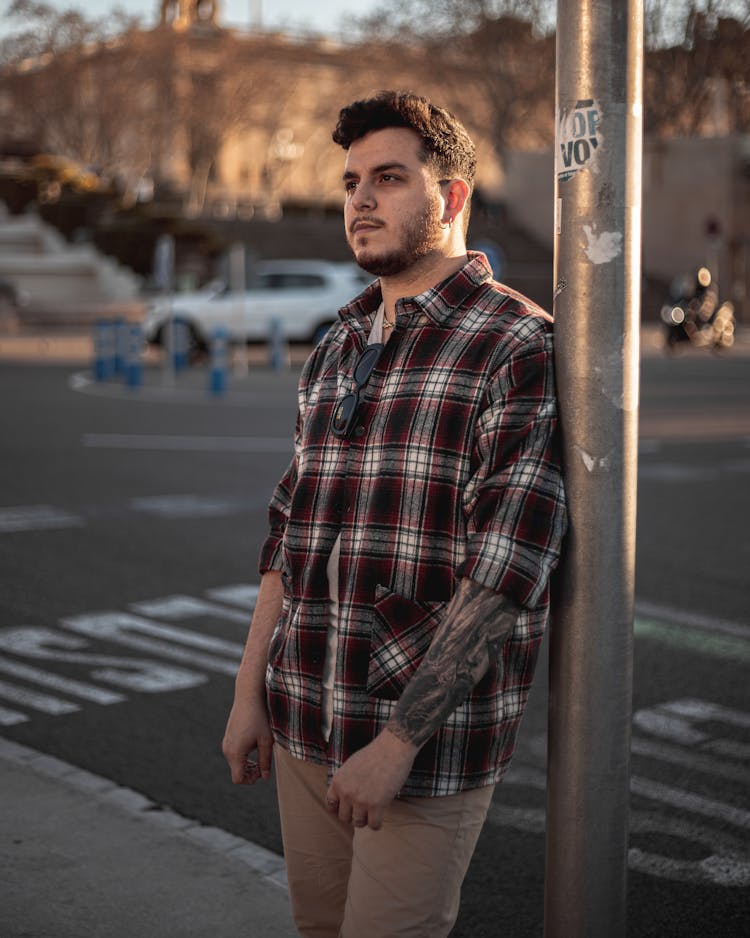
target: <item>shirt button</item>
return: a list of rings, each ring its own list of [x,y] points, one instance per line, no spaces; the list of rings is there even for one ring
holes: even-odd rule
[[[364,425],[361,424],[356,426],[355,430],[355,434],[357,437],[361,437],[365,434],[365,429]]]

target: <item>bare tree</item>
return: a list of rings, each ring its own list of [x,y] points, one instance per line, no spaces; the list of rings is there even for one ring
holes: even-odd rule
[[[554,37],[550,34],[554,5],[550,0],[418,0],[407,5],[395,0],[389,0],[374,15],[358,20],[361,41],[367,45],[390,43],[410,49],[413,68],[417,49],[422,53],[418,71],[427,84],[439,87],[441,100],[450,108],[457,111],[469,126],[491,137],[499,161],[510,146],[550,146],[554,135]],[[394,54],[392,48],[384,52],[385,56]]]
[[[276,61],[271,69],[259,41],[253,49],[230,32],[217,29],[177,32],[167,25],[143,32],[125,15],[106,21],[92,21],[76,11],[59,12],[46,4],[15,0],[8,12],[30,25],[6,39],[1,49],[0,86],[11,118],[0,131],[0,139],[24,137],[42,149],[68,156],[134,185],[145,175],[161,181],[175,176],[180,153],[184,153],[189,177],[189,205],[195,211],[201,210],[207,185],[215,173],[218,157],[226,141],[248,127],[265,127],[273,136],[284,100],[291,91],[286,72]]]
[[[43,151],[59,154],[112,175],[121,170],[125,159],[143,163],[147,158],[146,134],[128,136],[127,127],[143,122],[142,102],[134,92],[138,82],[137,64],[124,53],[123,39],[136,33],[137,20],[118,11],[106,20],[90,20],[76,10],[59,11],[47,4],[16,0],[7,8],[8,19],[20,21],[19,29],[0,42],[0,84],[7,112],[0,133],[2,141],[23,140]]]
[[[332,125],[345,87],[364,93],[386,86],[423,90],[460,115],[479,140],[490,141],[500,162],[510,149],[550,148],[554,135],[554,0],[386,0],[378,13],[358,23],[358,42],[331,52],[311,43],[290,43],[267,36],[244,37],[206,22],[179,32],[166,24],[144,32],[123,12],[99,21],[30,0],[15,0],[7,6],[8,19],[22,25],[0,44],[0,140],[19,137],[124,178],[132,191],[142,176],[163,180],[188,177],[189,207],[199,212],[211,185],[221,186],[220,159],[228,144],[252,131],[254,148],[245,161],[270,201],[278,200],[293,166],[299,168],[303,144],[313,182],[330,196],[338,183],[318,154],[326,154],[327,135],[317,133],[317,125]],[[647,129],[656,134],[702,134],[711,126],[741,132],[750,130],[750,0],[646,0],[647,45],[645,106]]]
[[[646,130],[657,135],[692,135],[708,132],[744,133],[750,130],[750,0],[647,0],[646,31],[647,48],[644,97]]]
[[[226,143],[251,129],[265,134],[268,144],[264,152],[254,154],[255,162],[268,161],[271,143],[281,126],[285,103],[294,96],[294,83],[290,78],[289,69],[271,58],[263,42],[239,38],[229,32],[217,32],[210,44],[198,40],[193,42],[189,34],[174,38],[182,45],[175,74],[179,85],[176,97],[176,118],[184,136],[191,178],[190,191],[190,207],[193,212],[201,211],[208,184],[215,178],[219,157]]]
[[[420,49],[422,54],[422,75],[440,87],[441,99],[450,103],[476,128],[489,129],[499,159],[511,147],[549,146],[554,136],[554,21],[556,4],[549,0],[417,0],[407,5],[398,0],[385,0],[375,14],[357,21],[362,43],[389,43],[392,58],[399,48]],[[686,135],[709,132],[748,132],[750,103],[750,0],[646,0],[645,122],[647,131],[655,134]]]
[[[715,28],[719,20],[735,20],[745,28],[750,27],[750,0],[645,0],[645,43],[648,50],[681,46],[688,47],[693,43],[696,27],[701,28],[700,24],[701,20],[711,28]]]
[[[0,66],[16,64],[23,61],[44,56],[53,56],[68,50],[103,41],[137,27],[140,23],[140,19],[127,13],[120,7],[115,7],[105,18],[91,19],[75,8],[59,10],[49,4],[36,2],[32,0],[14,0],[5,7],[4,16],[8,23],[18,23],[17,27],[0,41]]]

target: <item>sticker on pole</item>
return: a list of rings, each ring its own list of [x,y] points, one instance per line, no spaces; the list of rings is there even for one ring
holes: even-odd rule
[[[596,170],[598,152],[601,148],[603,139],[599,129],[601,111],[595,99],[578,100],[573,111],[565,111],[559,114],[557,124],[556,173],[559,182],[569,181],[579,170],[588,169]]]

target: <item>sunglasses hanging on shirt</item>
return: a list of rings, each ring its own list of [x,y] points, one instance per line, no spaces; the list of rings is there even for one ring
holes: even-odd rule
[[[369,379],[384,348],[384,343],[374,343],[367,346],[360,356],[355,366],[353,374],[355,385],[354,391],[347,394],[337,403],[331,421],[330,430],[337,437],[343,439],[349,438],[353,429],[360,403],[360,393]]]

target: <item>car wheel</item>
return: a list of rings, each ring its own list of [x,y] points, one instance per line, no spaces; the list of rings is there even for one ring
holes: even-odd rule
[[[177,317],[173,320],[175,325],[184,327],[185,345],[183,352],[187,358],[188,362],[192,363],[202,359],[208,354],[208,346],[204,338],[193,323]],[[160,327],[154,337],[153,342],[166,350],[168,339],[168,326],[165,322]]]
[[[10,299],[0,293],[0,333],[12,333],[17,331],[19,324],[18,309],[15,303]]]

